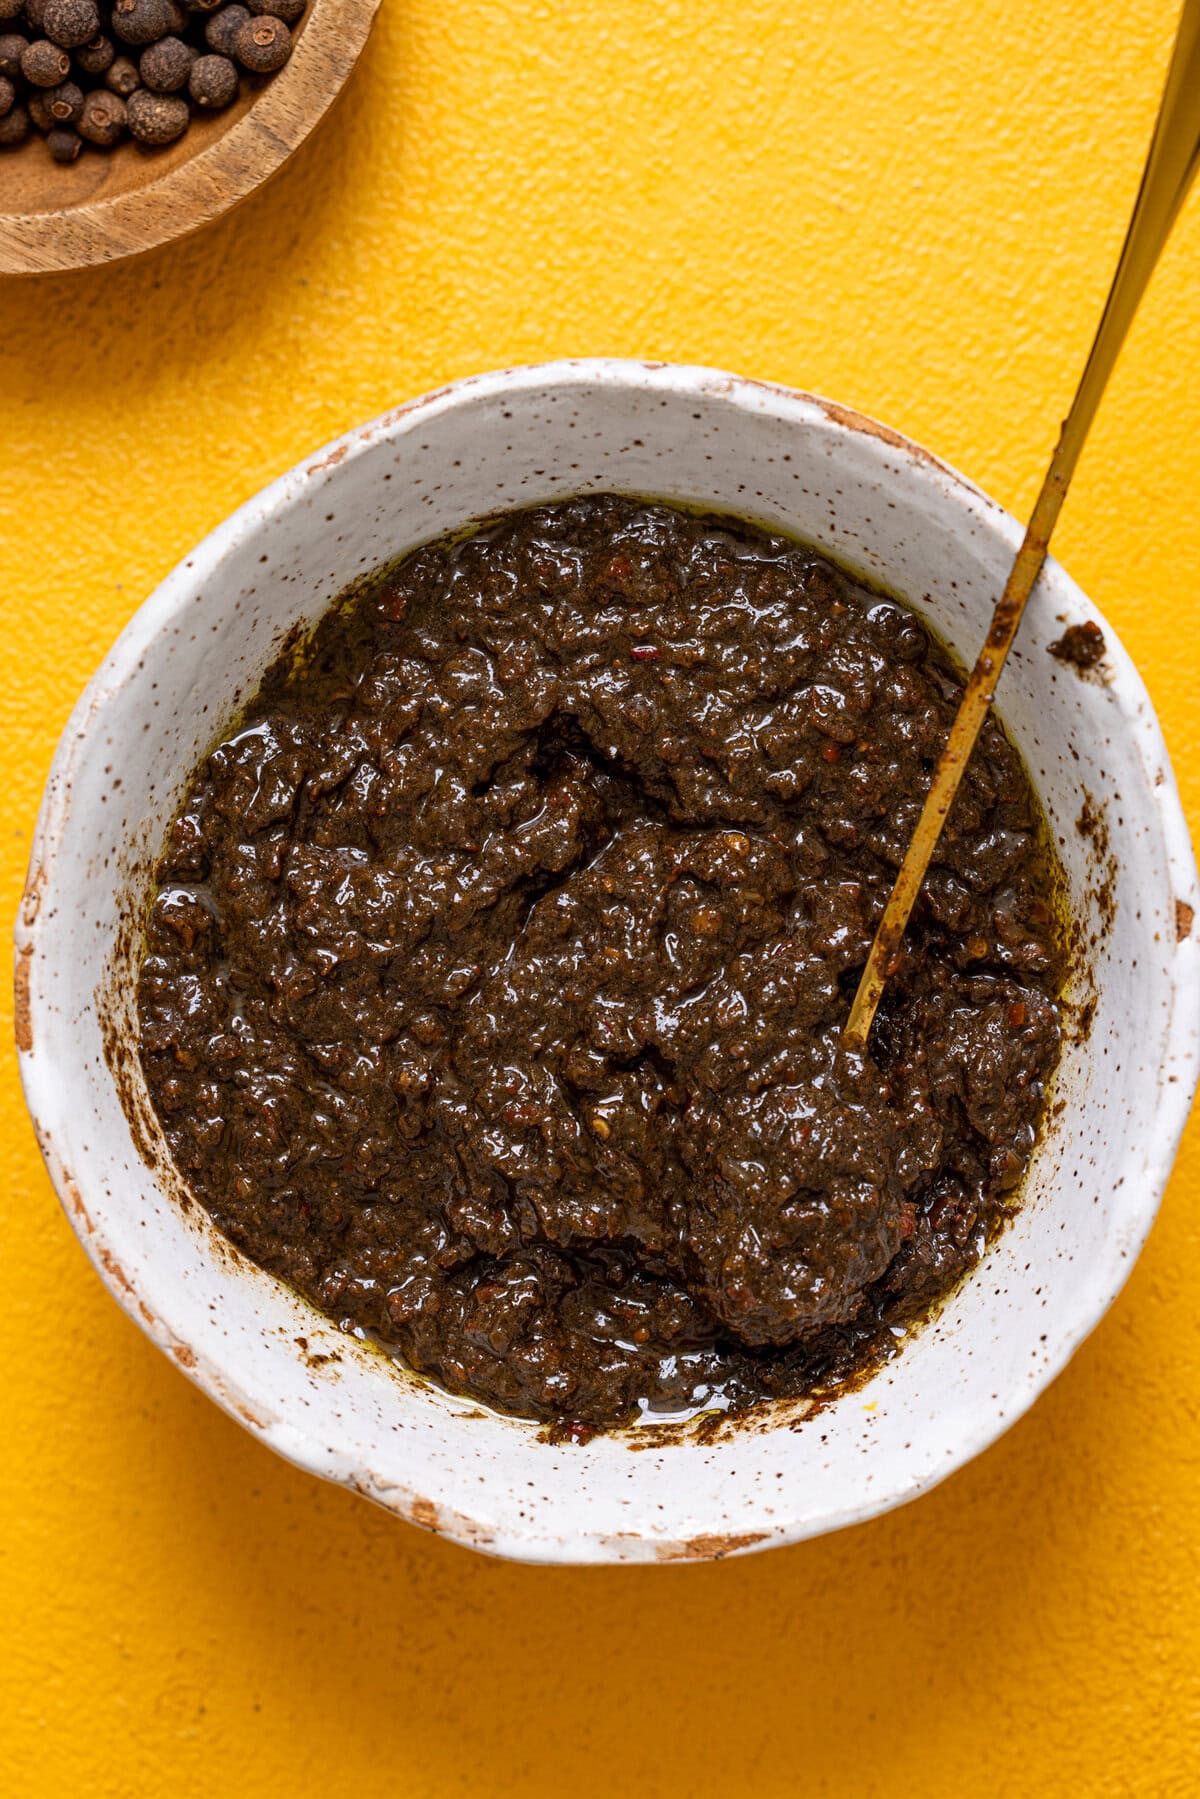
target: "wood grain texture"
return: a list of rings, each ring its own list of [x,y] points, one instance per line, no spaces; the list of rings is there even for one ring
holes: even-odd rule
[[[381,0],[313,0],[297,32],[292,57],[275,77],[246,81],[235,105],[219,115],[195,117],[185,136],[161,151],[148,151],[128,140],[113,151],[86,150],[76,163],[65,167],[53,163],[39,135],[15,151],[0,153],[0,274],[31,274],[57,272],[115,261],[186,235],[231,209],[271,177],[320,121],[345,84],[370,33]]]

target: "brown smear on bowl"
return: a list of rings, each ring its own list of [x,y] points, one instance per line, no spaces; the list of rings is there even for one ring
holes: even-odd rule
[[[1118,866],[1111,849],[1111,842],[1106,813],[1108,801],[1099,801],[1085,786],[1083,804],[1076,820],[1076,831],[1088,842],[1091,877],[1088,894],[1098,920],[1098,927],[1089,940],[1089,945],[1093,950],[1110,934],[1115,920],[1117,905]]]
[[[1106,652],[1106,643],[1100,628],[1092,622],[1088,621],[1067,628],[1061,637],[1047,645],[1048,652],[1057,659],[1072,666],[1081,674],[1091,670],[1101,661]]]
[[[135,982],[130,979],[130,972],[136,969],[144,947],[142,916],[131,895],[123,903],[105,976],[96,993],[102,1049],[138,1153],[146,1166],[166,1181],[176,1202],[186,1211],[191,1205],[191,1192],[163,1151],[161,1127],[146,1094],[140,1066]]]
[[[17,1049],[24,1054],[32,1053],[33,1047],[30,988],[32,953],[32,945],[24,945],[18,950],[14,973],[14,1035]]]
[[[159,865],[139,992],[142,1070],[178,1170],[231,1241],[354,1333],[385,1343],[444,1384],[578,1440],[640,1414],[736,1411],[773,1397],[811,1407],[876,1364],[978,1258],[1015,1201],[1057,1051],[1060,960],[1050,853],[1027,774],[995,721],[985,731],[867,1059],[846,1060],[838,1046],[847,1003],[961,683],[913,614],[798,545],[743,524],[608,495],[524,512],[420,551],[332,613],[273,669],[241,720],[200,766]]]
[[[823,398],[814,398],[814,403],[818,405],[827,418],[851,431],[873,437],[912,458],[956,479],[947,465],[929,451],[893,429],[851,408]]]
[[[752,1548],[767,1541],[771,1533],[764,1531],[736,1533],[703,1534],[678,1544],[661,1545],[656,1548],[656,1560],[664,1563],[720,1560]]]

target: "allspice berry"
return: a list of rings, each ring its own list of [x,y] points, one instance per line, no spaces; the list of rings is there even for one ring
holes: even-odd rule
[[[0,146],[21,143],[35,130],[45,136],[51,155],[62,164],[75,161],[85,144],[108,149],[128,135],[143,146],[167,145],[181,136],[192,120],[231,106],[246,90],[242,70],[262,79],[275,74],[290,58],[294,30],[302,24],[309,0],[52,0],[0,0]]]
[[[98,34],[93,40],[75,50],[75,61],[83,72],[94,77],[102,76],[109,68],[115,59],[115,48],[111,40],[103,34]]]
[[[197,51],[178,37],[168,36],[144,50],[139,61],[139,68],[142,84],[156,93],[174,93],[185,86],[193,63],[197,57]]]
[[[49,132],[46,141],[52,157],[56,162],[64,164],[74,162],[82,150],[82,140],[74,129],[58,126]]]
[[[185,18],[171,0],[115,0],[112,18],[112,29],[125,43],[140,47],[154,42],[182,28]]]
[[[80,135],[89,142],[100,147],[107,147],[117,142],[126,130],[126,104],[119,95],[101,89],[89,94],[85,99],[78,127]]]
[[[130,134],[139,142],[148,146],[162,146],[174,141],[186,130],[190,117],[187,101],[177,95],[159,95],[140,87],[127,100],[127,121]]]
[[[291,37],[287,26],[276,16],[265,14],[251,19],[239,27],[234,39],[234,54],[243,67],[252,72],[263,74],[276,72],[288,59],[291,52]]]
[[[39,39],[28,45],[22,54],[20,66],[21,72],[30,84],[37,87],[46,88],[57,86],[67,78],[70,72],[70,57],[62,48],[46,39]]]
[[[23,55],[28,46],[28,42],[26,38],[13,33],[0,34],[0,74],[15,82],[21,78],[21,63]]]
[[[140,75],[136,64],[129,57],[117,56],[106,72],[104,78],[106,89],[125,99],[140,86]]]
[[[46,108],[54,127],[68,126],[74,128],[82,114],[84,94],[75,82],[65,82],[56,88],[48,91],[45,96]]]
[[[299,22],[304,13],[307,0],[245,0],[250,12],[255,15],[268,14],[281,20],[290,28]]]
[[[230,104],[237,95],[239,87],[239,74],[235,63],[228,57],[216,53],[199,57],[193,64],[189,76],[188,87],[191,98],[197,106],[206,110],[219,110]]]
[[[234,53],[234,40],[241,25],[249,21],[251,15],[245,6],[236,3],[225,6],[207,20],[204,30],[205,41],[211,50],[217,53],[232,57]]]
[[[46,0],[41,27],[46,37],[65,48],[72,49],[82,46],[96,37],[100,30],[100,15],[95,0]]]
[[[21,143],[27,137],[30,127],[29,115],[24,105],[18,103],[13,105],[6,115],[0,118],[0,146],[9,146]]]

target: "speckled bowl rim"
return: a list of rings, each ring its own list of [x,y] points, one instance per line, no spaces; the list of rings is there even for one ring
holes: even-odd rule
[[[133,674],[148,645],[176,620],[220,560],[231,537],[249,538],[290,501],[307,476],[346,465],[379,439],[400,440],[420,416],[530,390],[666,382],[672,392],[770,406],[781,421],[807,411],[851,433],[873,437],[949,483],[965,505],[1015,547],[1022,533],[1015,520],[965,477],[902,434],[850,408],[814,394],[697,366],[595,359],[575,359],[470,376],[418,397],[333,441],[246,501],[181,562],[134,615],[81,697],[59,741],[41,804],[31,850],[31,874],[16,925],[16,1030],[24,1090],[51,1176],[69,1221],[112,1296],[161,1348],[173,1348],[188,1377],[242,1424],[255,1425],[230,1397],[239,1393],[236,1370],[218,1372],[179,1352],[169,1321],[152,1309],[154,1295],[133,1292],[87,1216],[86,1203],[55,1147],[69,1126],[70,1096],[46,1059],[29,1055],[28,1046],[50,1022],[28,970],[37,950],[42,901],[53,888],[59,814],[74,766],[102,722],[108,696]],[[886,1488],[815,1522],[786,1524],[764,1544],[732,1534],[659,1559],[698,1559],[789,1543],[877,1516],[928,1491],[1003,1435],[1057,1376],[1118,1295],[1154,1221],[1200,1074],[1200,946],[1189,919],[1172,966],[1170,1026],[1160,1066],[1160,1099],[1153,1126],[1153,1145],[1138,1181],[1122,1188],[1120,1225],[1079,1283],[1076,1305],[1048,1322],[1045,1352],[1035,1374],[1023,1369],[941,1466],[919,1477],[899,1469]],[[1170,880],[1179,904],[1190,910],[1200,898],[1195,858],[1160,728],[1141,677],[1110,626],[1052,559],[1046,567],[1077,596],[1082,614],[1100,624],[1108,644],[1109,691],[1153,794]],[[399,1493],[390,1501],[350,1473],[336,1452],[289,1420],[279,1429],[255,1431],[285,1458],[314,1474],[350,1485],[420,1524],[423,1500]],[[537,1536],[483,1544],[452,1525],[443,1533],[503,1555],[548,1562],[577,1560],[569,1544],[555,1545]],[[592,1559],[626,1560],[613,1550]],[[580,1528],[577,1543],[593,1540]]]

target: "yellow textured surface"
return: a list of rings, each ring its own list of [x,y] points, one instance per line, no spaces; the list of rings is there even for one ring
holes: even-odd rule
[[[568,352],[695,359],[824,391],[895,423],[961,467],[1019,512],[1028,506],[1091,333],[1131,202],[1174,22],[1171,0],[675,0],[671,1],[389,0],[342,107],[275,185],[214,230],[133,266],[0,289],[0,594],[5,636],[0,912],[14,914],[37,796],[69,705],[135,606],[186,550],[261,483],[343,428],[456,374]],[[279,1463],[197,1394],[106,1298],[58,1211],[20,1104],[11,1052],[5,1055],[0,1520],[0,1794],[64,1795],[661,1795],[1191,1795],[1200,1789],[1197,1497],[1200,1468],[1200,1136],[1194,1123],[1151,1243],[1116,1308],[1034,1412],[986,1456],[911,1508],[840,1536],[739,1563],[679,1570],[536,1571],[489,1563],[411,1529]],[[1186,212],[1123,361],[1061,526],[1057,550],[1121,632],[1157,701],[1193,823],[1200,819],[1196,678],[1200,199]]]

